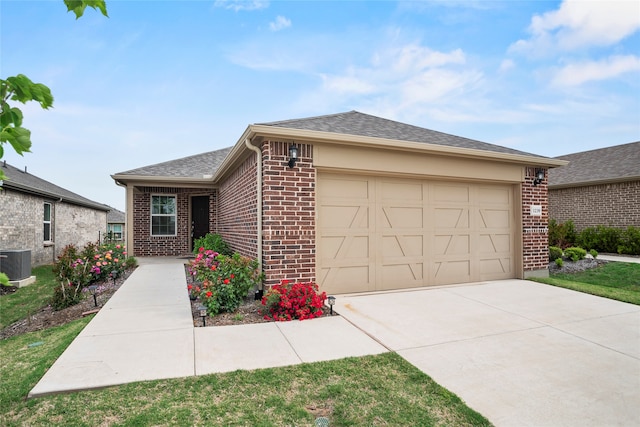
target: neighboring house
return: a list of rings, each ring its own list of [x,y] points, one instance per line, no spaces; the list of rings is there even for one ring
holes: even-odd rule
[[[135,256],[177,256],[191,252],[193,239],[206,232],[217,232],[238,252],[260,260],[268,286],[285,279],[316,282],[326,292],[345,293],[524,277],[548,274],[547,223],[547,179],[536,180],[536,175],[566,162],[354,112],[269,123],[249,125],[233,147],[113,174],[116,183],[126,187],[127,246]],[[290,167],[290,148],[297,147],[297,161]]]
[[[570,161],[568,165],[554,169],[549,172],[549,217],[561,223],[571,219],[579,231],[587,227],[601,225],[623,228],[630,226],[640,227],[640,141],[626,144],[561,156],[556,159]]]
[[[126,217],[125,213],[121,211],[114,208],[110,208],[112,209],[107,213],[107,238],[111,240],[125,241]]]
[[[101,234],[106,230],[108,206],[90,200],[28,173],[26,169],[22,170],[7,164],[5,160],[0,166],[8,179],[0,183],[0,250],[31,250],[31,266],[36,266],[55,262],[64,247],[72,243],[80,248],[88,242],[97,242]]]

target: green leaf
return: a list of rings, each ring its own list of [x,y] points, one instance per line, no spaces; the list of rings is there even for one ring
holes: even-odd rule
[[[91,7],[95,10],[100,10],[102,14],[106,17],[108,17],[106,6],[106,2],[103,0],[64,0],[68,12],[72,11],[76,15],[76,19],[82,17],[87,6]]]
[[[17,108],[12,108],[6,103],[2,103],[2,111],[0,114],[0,125],[4,130],[4,128],[12,125],[15,126],[21,126],[23,118],[22,112]]]
[[[21,155],[25,152],[30,152],[31,144],[30,136],[30,132],[28,129],[20,127],[5,127],[0,133],[0,142],[9,142],[17,154]]]

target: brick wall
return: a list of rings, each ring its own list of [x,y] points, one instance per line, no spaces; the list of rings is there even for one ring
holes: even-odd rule
[[[545,169],[545,178],[542,183],[535,186],[533,184],[536,168],[525,168],[525,180],[522,186],[522,214],[523,248],[523,268],[527,277],[527,272],[536,271],[548,270],[548,221],[549,217],[547,193],[547,172]],[[537,216],[531,215],[531,205],[541,206],[542,210],[541,216]]]
[[[289,143],[274,141],[265,141],[262,146],[264,175],[263,188],[263,237],[264,241],[263,264],[267,285],[276,284],[283,280],[311,282],[315,281],[315,199],[316,171],[312,164],[312,145],[298,145],[299,159],[294,168],[289,168],[287,164]]]
[[[65,246],[71,244],[81,248],[89,242],[97,242],[101,234],[106,231],[106,212],[89,208],[66,203],[5,189],[0,192],[0,249],[31,249],[31,256],[32,266],[54,263]],[[51,203],[52,237],[52,242],[44,242],[44,228],[43,223],[45,202]]]
[[[219,190],[217,225],[216,232],[221,235],[233,250],[245,256],[252,258],[257,258],[257,165],[256,156],[252,153],[225,181],[220,183]]]
[[[216,190],[207,190],[192,188],[146,187],[136,187],[133,196],[134,223],[133,228],[133,256],[181,256],[191,253],[192,245],[191,233],[190,200],[191,196],[209,195],[210,207],[210,229],[212,233],[215,229],[216,201]],[[175,195],[177,204],[176,236],[151,236],[151,195]]]
[[[549,204],[550,218],[554,219],[560,223],[563,223],[570,219],[574,222],[578,231],[591,226],[603,225],[624,228],[631,226],[640,227],[640,180],[628,182],[585,186],[549,190]]]

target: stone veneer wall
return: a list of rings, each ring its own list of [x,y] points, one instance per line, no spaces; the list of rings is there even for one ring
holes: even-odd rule
[[[525,180],[522,186],[522,212],[523,266],[525,277],[536,275],[544,275],[548,274],[548,264],[549,260],[548,251],[548,222],[549,216],[547,192],[547,172],[545,169],[545,178],[542,183],[535,186],[533,184],[536,168],[527,167],[525,170]],[[541,216],[532,216],[530,207],[533,205],[541,206],[542,210]]]
[[[81,248],[89,242],[98,242],[99,238],[106,232],[106,211],[102,211],[19,192],[4,189],[0,191],[0,249],[10,250],[31,249],[31,260],[32,266],[36,266],[53,263],[67,244],[72,244]],[[45,202],[52,205],[52,238],[51,242],[44,242],[44,229],[43,222]]]
[[[215,229],[216,203],[217,191],[213,190],[190,188],[152,187],[136,187],[133,194],[134,223],[133,228],[133,256],[179,256],[191,254],[191,237],[190,198],[196,196],[209,195],[210,219],[210,224],[209,228],[212,233]],[[175,195],[177,204],[177,228],[175,236],[151,236],[151,195]]]
[[[588,227],[602,225],[623,228],[630,226],[640,227],[640,180],[635,181],[554,189],[549,189],[549,204],[550,218],[562,224],[571,218],[578,231]]]

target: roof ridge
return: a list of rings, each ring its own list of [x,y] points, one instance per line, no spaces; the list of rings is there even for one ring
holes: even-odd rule
[[[365,114],[354,110],[338,113],[329,114],[314,116],[295,118],[297,119],[290,119],[270,122],[256,123],[254,124],[258,125],[267,125],[269,126],[278,125],[306,120],[320,119],[334,117],[354,113]]]

